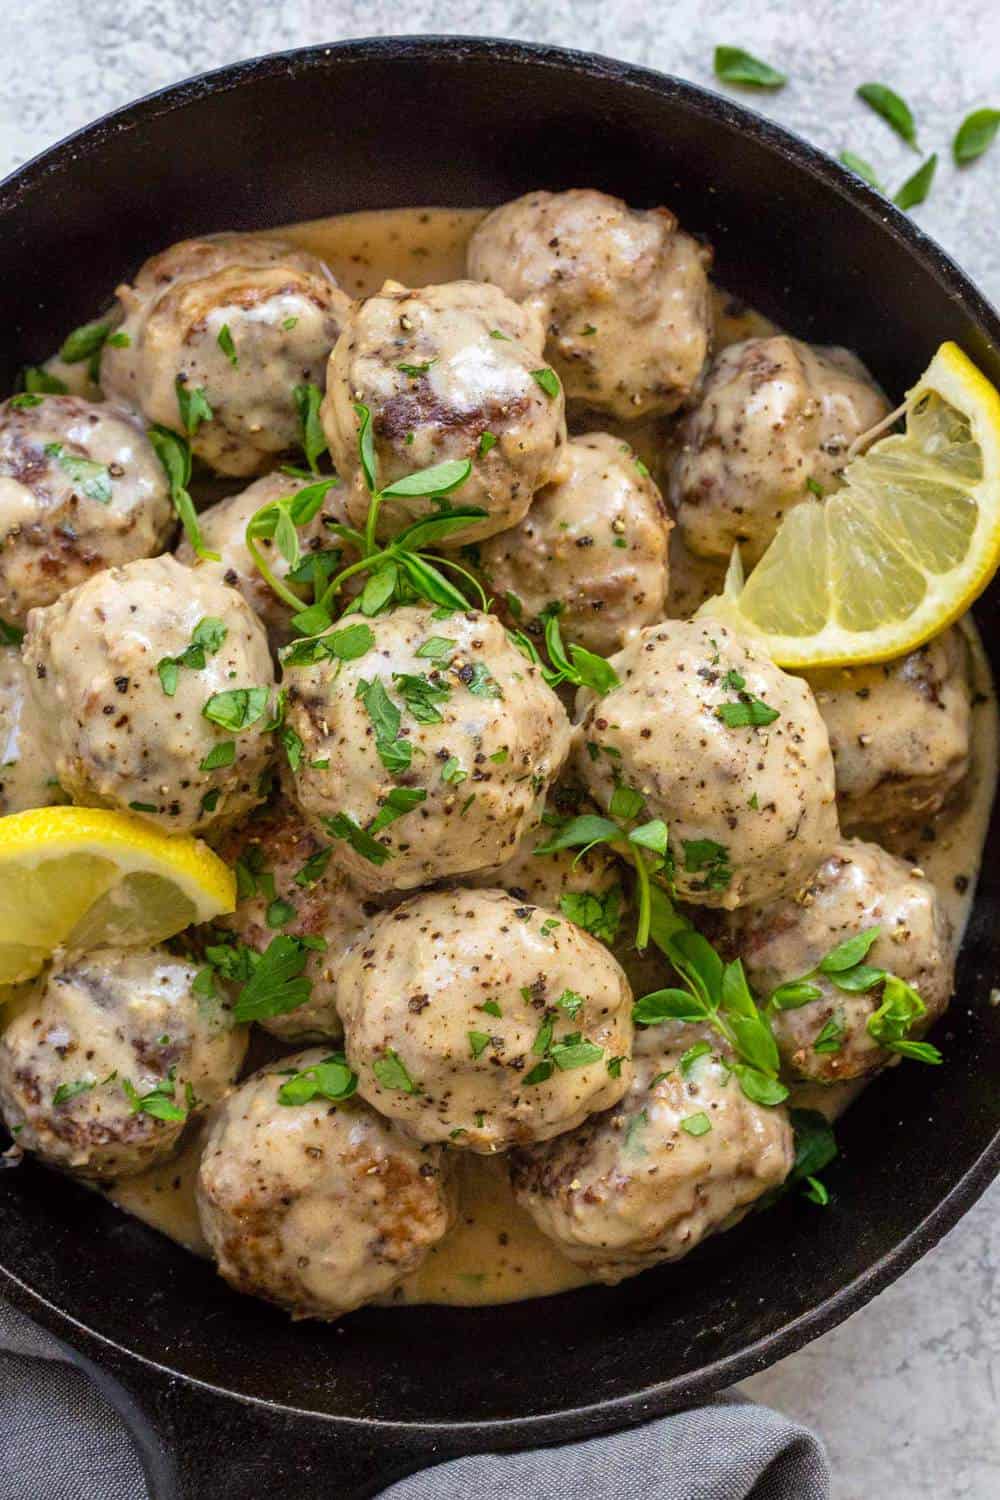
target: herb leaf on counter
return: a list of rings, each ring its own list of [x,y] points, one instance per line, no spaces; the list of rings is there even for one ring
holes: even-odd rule
[[[933,153],[912,176],[905,181],[894,196],[893,203],[904,212],[924,202],[928,195],[934,176],[937,164],[937,154]]]
[[[904,99],[886,85],[876,82],[861,84],[856,91],[857,96],[865,102],[908,144],[916,148],[916,130],[913,114]]]
[[[952,150],[956,164],[963,166],[975,160],[985,152],[992,143],[1000,126],[1000,109],[985,108],[973,112],[963,121],[954,138]]]
[[[781,88],[787,81],[787,76],[743,49],[731,46],[718,45],[714,53],[714,70],[716,77],[727,83],[749,87],[775,90]]]

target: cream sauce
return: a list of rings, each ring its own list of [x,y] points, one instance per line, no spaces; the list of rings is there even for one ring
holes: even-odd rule
[[[389,1299],[394,1303],[491,1304],[547,1295],[587,1284],[587,1274],[567,1260],[541,1234],[512,1197],[503,1160],[463,1155],[459,1163],[460,1207],[456,1227]],[[408,209],[354,214],[293,225],[276,232],[324,259],[347,292],[357,297],[375,292],[388,276],[410,285],[434,284],[464,276],[465,243],[484,211],[475,209]],[[970,912],[997,775],[998,724],[994,687],[974,625],[964,622],[973,650],[977,700],[973,729],[973,766],[963,802],[943,812],[935,827],[935,839],[906,850],[934,882],[950,916],[958,943]],[[196,1253],[206,1255],[194,1201],[201,1132],[194,1133],[177,1159],[108,1190],[114,1202]],[[775,330],[775,324],[715,290],[716,347]],[[670,614],[690,613],[707,593],[717,591],[716,568],[703,578],[703,568],[678,555]],[[805,1084],[794,1090],[793,1103],[837,1117],[864,1088],[864,1080],[826,1088]],[[629,439],[658,475],[667,459],[663,430],[650,421],[627,428]],[[613,431],[614,425],[601,418],[589,424]]]

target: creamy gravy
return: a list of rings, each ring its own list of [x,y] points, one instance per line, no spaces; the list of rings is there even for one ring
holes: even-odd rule
[[[460,1203],[456,1227],[390,1299],[395,1303],[489,1304],[551,1294],[586,1284],[589,1277],[560,1254],[513,1199],[502,1160],[461,1155],[458,1164]],[[356,297],[371,294],[389,277],[417,286],[463,277],[466,242],[484,212],[477,209],[406,209],[353,214],[294,225],[277,232],[324,259],[345,289]],[[939,818],[933,841],[923,840],[900,851],[915,859],[934,882],[950,916],[959,942],[971,907],[996,780],[998,725],[993,683],[974,626],[965,621],[975,661],[974,757],[970,781],[962,804]],[[193,1197],[202,1135],[195,1131],[178,1158],[108,1190],[112,1201],[197,1254],[207,1254]],[[671,613],[688,614],[722,581],[718,568],[692,560],[677,542],[672,549]],[[717,290],[714,304],[717,347],[776,329],[774,324]],[[834,1119],[865,1087],[862,1081],[827,1087],[804,1084],[794,1091],[793,1104],[817,1109]],[[667,449],[662,428],[650,421],[627,428],[628,438],[657,475],[662,474]],[[586,425],[609,429],[603,417]]]

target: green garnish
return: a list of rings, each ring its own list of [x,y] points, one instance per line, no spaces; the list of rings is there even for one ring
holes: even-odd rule
[[[292,1073],[278,1090],[278,1100],[280,1104],[291,1107],[304,1105],[317,1098],[333,1102],[340,1102],[353,1096],[357,1088],[357,1076],[351,1069],[343,1053],[334,1053],[308,1068]]]
[[[914,118],[910,109],[906,102],[888,86],[877,82],[863,84],[857,88],[856,94],[890,125],[893,130],[908,144],[916,148],[916,134]]]
[[[182,426],[189,438],[196,435],[202,422],[212,420],[214,414],[203,387],[189,387],[182,376],[178,375],[175,381],[175,387]]]
[[[322,401],[322,392],[315,384],[305,383],[293,387],[293,398],[299,423],[301,443],[309,469],[313,474],[318,474],[318,460],[327,450],[327,444],[320,417],[320,409]]]
[[[867,161],[849,150],[845,150],[840,153],[840,162],[876,190],[881,192],[885,190],[874,169]]]
[[[930,190],[937,164],[937,154],[933,153],[911,177],[906,180],[894,196],[893,201],[898,208],[905,211],[924,202]]]
[[[111,325],[106,320],[96,320],[80,326],[71,332],[65,339],[59,351],[59,357],[64,363],[71,364],[80,363],[91,358],[100,352],[110,332]]]
[[[233,367],[237,367],[239,362],[232,335],[228,324],[222,324],[217,337],[218,346]]]
[[[242,732],[256,724],[265,713],[269,697],[269,688],[261,686],[248,688],[232,689],[212,695],[203,706],[202,715],[211,722],[234,733]]]
[[[311,997],[311,981],[304,977],[310,951],[309,945],[299,938],[281,934],[272,939],[263,954],[251,954],[252,973],[240,990],[232,1013],[236,1022],[257,1021],[286,1013],[297,1008]]]
[[[171,697],[175,695],[179,681],[179,673],[181,668],[199,671],[205,668],[208,656],[217,653],[227,637],[227,628],[222,620],[215,617],[203,617],[196,625],[189,644],[178,656],[161,658],[157,665],[157,670],[164,693]]]
[[[787,81],[787,76],[739,47],[720,45],[714,49],[714,72],[719,79],[727,83],[762,89],[780,89]]]
[[[220,561],[220,554],[207,549],[204,544],[196,511],[187,487],[191,478],[192,459],[190,445],[172,430],[154,423],[148,430],[147,435],[167,476],[172,502],[190,544],[198,557],[203,560]]]
[[[985,152],[992,143],[1000,126],[1000,109],[984,108],[969,114],[962,123],[955,135],[952,148],[954,160],[961,167],[975,160]]]
[[[532,378],[536,383],[550,399],[555,399],[560,394],[561,388],[559,380],[554,370],[546,367],[530,371]]]
[[[703,1136],[711,1130],[711,1122],[706,1113],[699,1111],[685,1118],[680,1121],[680,1128],[689,1135],[696,1138]]]
[[[112,498],[112,482],[110,472],[106,466],[81,456],[67,453],[62,444],[54,443],[45,444],[44,451],[47,456],[54,458],[59,467],[65,472],[84,497],[102,504],[109,504]]]
[[[419,1094],[421,1090],[411,1077],[403,1061],[394,1049],[386,1048],[381,1058],[372,1062],[372,1071],[378,1083],[384,1088],[391,1091],[398,1091],[413,1095]]]

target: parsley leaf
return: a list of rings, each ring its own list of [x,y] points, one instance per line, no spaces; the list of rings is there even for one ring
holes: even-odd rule
[[[304,977],[310,950],[303,940],[283,934],[273,938],[255,966],[250,977],[240,990],[233,1011],[236,1022],[257,1021],[294,1010],[311,998],[311,981]]]
[[[372,1062],[372,1071],[377,1081],[386,1090],[403,1092],[414,1096],[421,1092],[419,1085],[412,1079],[403,1061],[394,1049],[387,1048],[381,1057]]]
[[[175,386],[182,425],[188,436],[192,437],[196,435],[202,422],[213,420],[214,414],[203,387],[189,387],[182,376],[178,375],[175,382]]]
[[[301,443],[309,469],[314,473],[318,473],[318,460],[327,450],[327,444],[320,417],[320,409],[322,401],[322,392],[316,384],[304,383],[293,387],[293,398],[299,423]]]
[[[285,1106],[301,1106],[317,1098],[337,1102],[350,1098],[356,1092],[358,1080],[356,1075],[351,1069],[343,1053],[334,1053],[310,1067],[294,1073],[278,1089],[278,1102]]]

